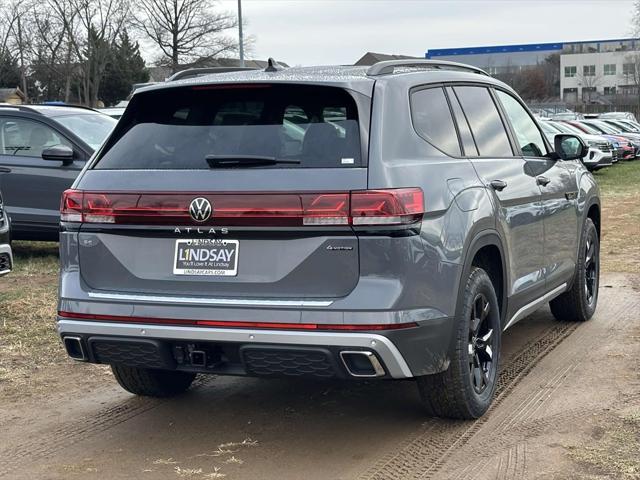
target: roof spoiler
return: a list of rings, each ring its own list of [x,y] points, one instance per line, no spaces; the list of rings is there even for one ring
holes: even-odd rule
[[[455,62],[424,59],[405,59],[401,60],[396,60],[380,61],[369,67],[366,73],[369,76],[376,76],[393,74],[396,67],[407,67],[442,70],[457,70],[481,74],[489,76],[487,72],[477,67]]]

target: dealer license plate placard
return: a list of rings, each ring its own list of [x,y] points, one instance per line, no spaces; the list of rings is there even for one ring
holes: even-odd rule
[[[239,240],[215,239],[176,239],[173,272],[176,275],[226,276],[237,276],[239,245]]]

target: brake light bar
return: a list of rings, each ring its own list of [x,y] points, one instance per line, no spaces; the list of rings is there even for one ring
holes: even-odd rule
[[[63,193],[61,204],[61,220],[65,222],[148,225],[257,226],[333,226],[346,225],[363,226],[406,225],[419,222],[425,210],[423,191],[419,188],[401,188],[344,192],[300,193],[160,193],[156,192],[138,193],[123,192],[105,193],[69,189]],[[210,216],[201,221],[196,220],[190,208],[195,199],[206,199],[211,207]]]
[[[271,329],[294,330],[337,331],[365,331],[396,330],[417,327],[417,323],[413,322],[394,324],[310,324],[288,323],[235,321],[207,320],[177,319],[145,317],[135,317],[97,314],[87,314],[64,311],[58,311],[59,316],[72,319],[96,321],[137,323],[146,324],[164,324],[198,326],[234,328]]]

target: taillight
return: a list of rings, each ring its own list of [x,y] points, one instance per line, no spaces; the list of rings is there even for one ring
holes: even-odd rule
[[[422,190],[418,188],[357,191],[351,193],[351,216],[353,225],[395,225],[410,224],[421,220],[424,210],[424,199]]]
[[[417,187],[396,189],[314,193],[226,193],[222,194],[180,193],[105,193],[68,190],[63,193],[61,208],[61,220],[68,222],[128,224],[227,226],[329,226],[345,225],[366,226],[405,225],[420,221],[424,210],[423,191]],[[205,198],[211,203],[211,216],[205,221],[199,222],[191,217],[190,206],[193,200],[200,197]]]
[[[79,222],[83,221],[82,214],[83,192],[70,189],[63,192],[60,210],[61,221],[74,222]]]

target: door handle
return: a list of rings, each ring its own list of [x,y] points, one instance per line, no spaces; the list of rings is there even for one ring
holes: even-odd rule
[[[7,167],[4,167],[0,166],[0,173],[10,173],[11,171],[11,169]]]
[[[506,182],[502,180],[491,180],[490,185],[493,189],[497,191],[501,191],[505,188],[507,187],[507,182]]]
[[[537,184],[541,186],[545,186],[549,184],[551,181],[549,178],[541,175],[536,177]]]

